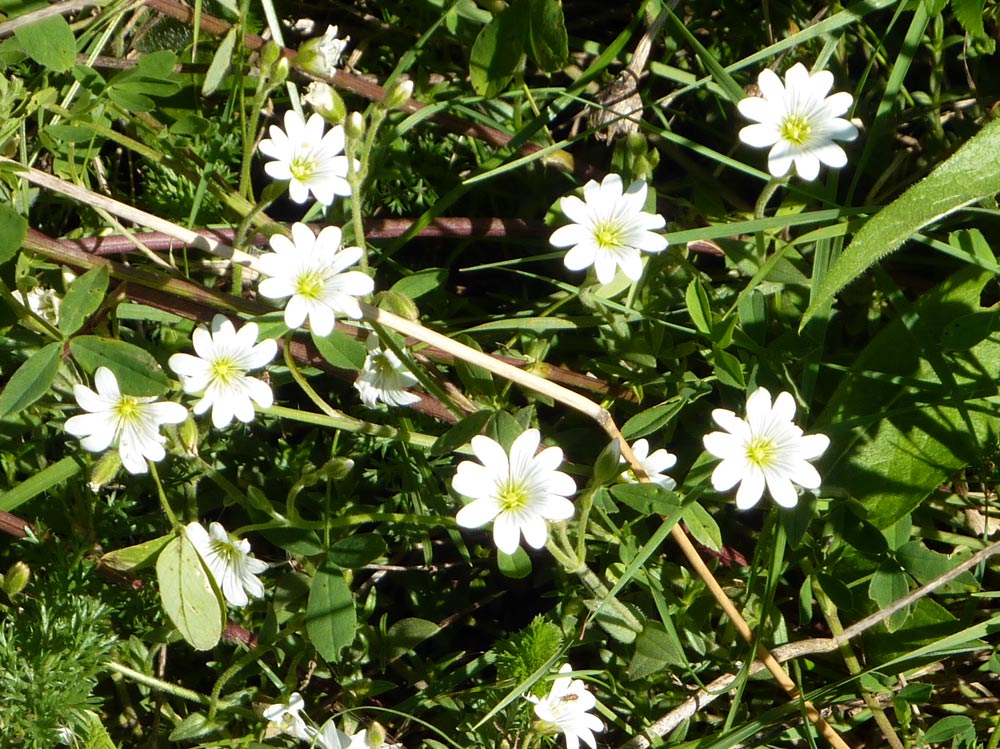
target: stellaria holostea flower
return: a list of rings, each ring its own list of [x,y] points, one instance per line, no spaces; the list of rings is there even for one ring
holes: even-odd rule
[[[315,734],[315,729],[311,729],[300,714],[304,707],[304,701],[299,692],[292,692],[287,703],[277,703],[269,705],[263,712],[263,717],[269,721],[268,730],[269,735],[281,733],[310,742]]]
[[[765,69],[758,75],[758,86],[762,95],[745,98],[737,104],[742,115],[756,123],[742,128],[738,136],[744,143],[757,148],[771,148],[768,157],[768,169],[772,176],[781,177],[788,173],[793,163],[797,174],[809,182],[817,177],[821,163],[833,168],[843,167],[847,162],[846,153],[834,140],[851,141],[858,136],[858,128],[841,116],[849,110],[853,102],[852,94],[841,92],[828,96],[834,82],[833,74],[824,70],[812,74],[799,62],[786,72],[784,85],[773,71]]]
[[[122,394],[115,373],[106,367],[99,367],[93,376],[97,392],[81,384],[74,385],[74,395],[79,406],[89,413],[74,416],[66,421],[65,429],[68,433],[80,438],[82,448],[92,452],[100,452],[116,445],[124,467],[133,475],[148,472],[147,459],[155,462],[165,458],[164,444],[167,439],[158,432],[161,424],[178,424],[187,418],[187,411],[181,404],[170,402],[156,402],[156,397],[142,397]]]
[[[380,345],[379,336],[374,332],[369,334],[366,343],[367,355],[361,372],[354,384],[366,406],[373,407],[380,401],[392,406],[406,406],[420,401],[420,396],[405,390],[417,384],[418,380],[405,366],[391,349],[383,349]]]
[[[259,379],[247,376],[248,371],[263,367],[272,360],[277,352],[277,342],[269,338],[257,344],[258,326],[254,323],[245,323],[237,333],[232,322],[222,315],[214,315],[210,329],[201,325],[193,332],[193,344],[197,356],[182,353],[171,355],[168,365],[180,376],[185,393],[205,393],[193,408],[194,414],[201,414],[211,408],[213,424],[218,429],[229,425],[234,417],[243,422],[250,422],[254,416],[254,403],[263,408],[273,405],[273,394],[269,385]]]
[[[640,463],[651,482],[659,485],[668,490],[673,490],[676,486],[674,479],[662,472],[674,466],[677,460],[676,456],[661,448],[649,455],[649,442],[645,439],[640,439],[631,445],[632,452]],[[627,469],[621,475],[621,479],[629,483],[637,483],[637,479],[631,469]],[[624,456],[620,461],[625,462]]]
[[[583,681],[566,676],[561,676],[553,681],[548,696],[540,699],[531,694],[525,697],[534,704],[534,712],[539,721],[535,728],[541,733],[562,733],[565,738],[567,749],[579,749],[581,740],[592,749],[596,749],[596,740],[593,733],[604,731],[604,726],[601,720],[590,712],[596,705],[596,700]],[[572,671],[571,665],[567,663],[560,668],[559,674],[566,674]]]
[[[746,419],[740,419],[731,410],[715,409],[712,413],[713,419],[726,432],[713,432],[703,437],[704,446],[709,453],[722,460],[712,473],[712,484],[717,491],[726,491],[739,483],[736,499],[738,509],[747,509],[757,504],[766,487],[774,500],[782,507],[791,508],[797,504],[798,496],[794,483],[809,490],[820,487],[821,479],[816,469],[808,462],[820,456],[829,446],[829,438],[822,434],[804,436],[802,429],[792,423],[796,408],[795,400],[789,392],[779,393],[772,406],[770,393],[764,388],[759,388],[747,398]]]
[[[265,172],[274,179],[289,181],[289,194],[292,200],[298,203],[305,203],[311,191],[318,202],[330,206],[337,196],[349,196],[352,190],[346,178],[348,173],[348,158],[343,154],[345,143],[345,134],[342,125],[333,126],[324,136],[325,121],[320,114],[313,113],[306,122],[295,110],[288,110],[284,116],[284,131],[276,125],[269,126],[270,138],[261,141],[259,148],[262,153],[274,160],[265,164]]]
[[[250,555],[250,543],[245,539],[233,539],[219,522],[211,522],[208,532],[199,522],[191,522],[184,528],[187,538],[195,548],[222,592],[225,599],[231,604],[238,607],[246,606],[249,602],[249,596],[260,599],[264,594],[264,586],[256,576],[266,571],[268,567],[266,563]]]
[[[334,328],[336,313],[344,314],[353,319],[360,319],[362,314],[356,297],[364,296],[374,291],[374,281],[361,271],[344,271],[361,259],[362,249],[355,247],[341,248],[342,232],[337,226],[327,226],[316,236],[306,224],[296,223],[291,227],[292,239],[277,233],[270,238],[270,245],[274,252],[262,255],[259,259],[260,272],[269,277],[259,282],[259,292],[266,297],[279,300],[288,298],[284,317],[286,325],[293,329],[300,327],[308,319],[314,334],[327,337]]]
[[[528,429],[515,439],[508,454],[498,442],[480,434],[471,439],[472,449],[482,465],[469,461],[460,463],[452,480],[453,490],[475,500],[460,509],[456,517],[457,524],[465,528],[476,528],[493,521],[493,537],[498,550],[512,555],[518,548],[521,534],[531,548],[541,549],[548,539],[547,521],[563,521],[573,516],[574,506],[567,497],[576,491],[576,485],[569,475],[557,470],[563,459],[562,449],[552,446],[535,455],[541,440],[538,429]]]
[[[571,247],[564,258],[564,264],[571,270],[582,270],[594,265],[598,280],[603,284],[609,284],[614,278],[618,266],[631,281],[638,281],[642,272],[641,251],[658,254],[668,246],[667,239],[651,230],[664,228],[665,221],[662,215],[646,213],[643,208],[646,201],[647,185],[643,180],[635,180],[625,193],[620,175],[608,174],[600,184],[591,179],[584,187],[584,200],[574,196],[563,197],[560,202],[561,211],[574,223],[559,228],[550,236],[550,243],[557,247]]]

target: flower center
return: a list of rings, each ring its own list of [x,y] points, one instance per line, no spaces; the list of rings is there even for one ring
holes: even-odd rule
[[[295,280],[295,294],[311,300],[318,300],[321,296],[324,285],[324,274],[320,271],[313,269],[301,273]]]
[[[211,552],[221,560],[227,568],[232,567],[239,559],[242,555],[240,551],[230,542],[213,538],[211,541]]]
[[[289,170],[294,178],[300,182],[304,182],[310,179],[316,170],[316,164],[307,150],[304,154],[296,154],[289,165]]]
[[[212,379],[224,385],[228,385],[239,379],[243,372],[243,370],[233,358],[227,356],[215,358],[211,363],[210,367]]]
[[[519,483],[508,480],[500,488],[497,494],[497,501],[502,512],[517,511],[522,509],[528,504],[529,496],[527,489]]]
[[[767,467],[774,459],[777,453],[777,447],[772,439],[764,437],[755,437],[746,445],[746,456],[749,461],[761,468]]]
[[[593,235],[595,241],[600,248],[605,249],[616,249],[622,246],[623,232],[620,224],[609,220],[599,221],[594,228]]]
[[[812,131],[812,126],[808,118],[800,114],[790,114],[781,122],[780,133],[782,139],[796,146],[802,146],[806,144]]]
[[[126,395],[122,395],[118,403],[113,409],[120,422],[125,423],[135,422],[141,418],[141,405],[137,398]]]

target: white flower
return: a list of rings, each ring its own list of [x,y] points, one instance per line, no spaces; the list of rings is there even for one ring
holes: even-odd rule
[[[596,749],[596,740],[593,733],[603,731],[604,727],[602,721],[595,715],[589,713],[596,705],[596,698],[588,691],[585,682],[566,676],[561,676],[553,682],[549,693],[543,700],[528,694],[527,699],[534,703],[534,713],[541,723],[538,729],[543,733],[562,733],[565,737],[567,749],[578,749],[581,740],[592,749]],[[571,672],[573,668],[567,663],[562,666],[559,673],[564,674]]]
[[[311,740],[315,733],[314,729],[309,728],[300,714],[304,707],[304,701],[299,692],[292,692],[287,703],[278,703],[268,706],[263,713],[263,717],[269,721],[268,730],[282,733],[307,741]]]
[[[306,122],[297,111],[289,110],[284,115],[284,130],[275,125],[269,127],[270,139],[262,140],[259,147],[262,153],[274,159],[265,164],[265,172],[275,180],[289,180],[289,193],[292,200],[298,203],[306,203],[310,190],[319,202],[327,206],[333,203],[336,195],[349,196],[352,191],[346,178],[348,171],[348,158],[342,154],[345,144],[345,134],[342,126],[335,126],[324,135],[324,118],[315,112]]]
[[[829,438],[821,434],[804,436],[802,430],[792,423],[796,408],[794,398],[787,392],[780,393],[772,406],[770,393],[765,388],[759,388],[747,398],[746,419],[740,419],[730,410],[716,409],[712,414],[714,421],[726,431],[709,433],[703,439],[706,450],[723,461],[713,471],[712,484],[717,491],[727,491],[740,482],[736,497],[737,507],[743,509],[753,507],[760,499],[766,486],[774,500],[782,507],[789,508],[796,506],[798,497],[793,482],[807,489],[817,489],[822,481],[818,473],[808,461],[819,457],[829,445]]]
[[[333,88],[327,83],[320,81],[312,81],[309,85],[303,100],[312,107],[314,111],[322,116],[328,122],[335,124],[341,124],[346,117],[346,109],[342,100]]]
[[[330,334],[334,327],[337,312],[359,320],[362,314],[356,297],[367,295],[375,289],[373,280],[360,271],[342,271],[361,260],[362,250],[356,247],[341,248],[341,229],[333,226],[326,227],[316,236],[306,224],[296,223],[291,227],[292,239],[276,233],[269,240],[274,252],[262,255],[259,259],[259,270],[270,277],[260,282],[259,291],[263,296],[273,299],[290,298],[285,308],[284,322],[291,329],[299,328],[308,318],[314,333],[322,337]]]
[[[563,259],[566,267],[572,270],[582,270],[594,265],[599,282],[607,284],[614,280],[617,265],[630,280],[638,281],[642,272],[641,251],[657,253],[665,249],[668,243],[665,237],[652,231],[666,226],[662,215],[643,212],[648,187],[643,180],[635,180],[624,194],[621,176],[610,174],[605,177],[600,185],[591,179],[584,187],[584,201],[572,195],[561,199],[560,206],[564,214],[574,223],[557,229],[550,237],[550,243],[557,247],[572,247]]]
[[[92,452],[101,452],[111,446],[117,446],[124,467],[133,475],[148,472],[146,460],[159,461],[165,457],[164,445],[166,438],[159,433],[160,424],[178,424],[187,418],[187,411],[181,404],[170,402],[155,402],[157,398],[125,395],[121,393],[116,376],[107,367],[99,367],[94,375],[97,392],[83,385],[74,384],[74,395],[79,406],[89,413],[74,416],[66,421],[65,431],[81,439],[81,447]]]
[[[234,417],[243,422],[250,422],[254,416],[254,402],[264,409],[273,404],[273,394],[269,386],[259,379],[247,376],[248,371],[262,367],[272,360],[277,352],[277,342],[271,339],[257,343],[258,326],[254,323],[246,323],[237,333],[232,323],[222,315],[216,314],[212,321],[211,330],[201,325],[193,332],[193,344],[197,356],[182,353],[171,355],[168,365],[180,376],[185,393],[205,393],[193,408],[194,414],[202,414],[211,407],[214,427],[221,429],[229,425]]]
[[[363,729],[351,737],[335,727],[334,720],[330,719],[315,735],[315,746],[321,749],[368,749],[367,738],[367,730]]]
[[[367,355],[361,372],[354,384],[366,406],[373,407],[380,401],[392,406],[408,406],[421,400],[419,396],[405,390],[418,383],[418,379],[407,369],[391,349],[381,349],[379,337],[376,333],[370,333],[366,341]]]
[[[744,143],[757,148],[771,147],[768,157],[769,172],[776,177],[785,176],[794,162],[797,175],[808,181],[815,179],[819,172],[820,162],[832,168],[841,168],[848,162],[845,152],[834,140],[853,141],[859,133],[854,124],[840,117],[852,106],[853,98],[849,93],[841,92],[828,96],[834,82],[833,74],[824,70],[811,75],[800,62],[786,72],[784,85],[773,71],[765,69],[757,76],[761,97],[749,97],[739,102],[738,109],[747,118],[758,123],[743,127],[738,136]]]
[[[229,603],[238,607],[246,606],[249,602],[249,596],[260,599],[264,594],[264,586],[256,576],[267,570],[268,564],[250,555],[250,543],[245,539],[236,539],[231,537],[220,523],[212,521],[207,532],[199,522],[191,522],[185,528],[186,536],[195,548]]]
[[[493,537],[498,550],[511,555],[517,550],[522,533],[529,546],[538,550],[545,545],[548,535],[546,520],[561,521],[573,516],[574,506],[566,497],[577,490],[571,476],[555,469],[562,463],[563,452],[559,447],[548,447],[535,456],[540,440],[538,429],[528,429],[516,438],[508,455],[497,441],[482,435],[473,436],[471,445],[482,466],[468,460],[460,463],[451,483],[455,491],[475,500],[458,511],[456,522],[464,528],[477,528],[494,520]]]
[[[351,37],[338,38],[338,26],[328,26],[323,36],[319,38],[311,39],[300,47],[297,57],[297,61],[300,66],[314,75],[331,77],[335,74],[341,58]]]
[[[34,287],[28,291],[26,295],[16,290],[12,292],[12,296],[20,302],[27,305],[30,310],[47,322],[53,325],[58,324],[61,299],[52,288]]]
[[[675,465],[677,457],[666,450],[661,448],[649,455],[649,445],[646,439],[638,439],[631,447],[633,453],[642,466],[644,471],[651,482],[659,485],[668,490],[673,490],[676,486],[676,482],[669,476],[662,473]],[[629,483],[637,483],[637,479],[631,469],[626,469],[620,477]],[[624,456],[620,462],[625,462]]]

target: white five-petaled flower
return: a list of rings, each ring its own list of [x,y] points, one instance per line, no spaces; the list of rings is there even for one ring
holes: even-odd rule
[[[367,730],[363,729],[357,733],[350,736],[336,728],[334,720],[330,719],[315,734],[315,746],[321,749],[368,749],[367,738]]]
[[[543,700],[528,694],[527,699],[534,703],[534,712],[540,723],[537,727],[541,733],[562,733],[565,737],[567,749],[578,749],[581,740],[592,749],[596,749],[596,740],[593,733],[603,731],[604,727],[602,722],[597,716],[590,713],[596,705],[596,699],[588,690],[584,681],[565,676],[561,676],[553,682],[549,693]],[[571,665],[567,663],[560,668],[559,674],[566,674],[572,671]]]
[[[306,70],[314,75],[331,77],[335,74],[341,58],[351,37],[338,38],[338,26],[328,26],[322,37],[309,40],[300,47],[297,57],[298,64]]]
[[[737,106],[742,115],[756,123],[742,128],[738,136],[744,143],[757,148],[771,148],[768,157],[768,168],[772,176],[781,177],[788,173],[793,163],[799,176],[809,182],[817,177],[821,163],[833,168],[843,167],[847,162],[846,152],[833,140],[852,141],[858,136],[857,127],[841,116],[849,110],[853,102],[852,94],[841,92],[828,96],[834,82],[833,74],[824,70],[811,75],[802,63],[797,63],[786,72],[784,85],[773,71],[765,69],[758,75],[758,86],[762,95],[742,99]]]
[[[258,327],[255,323],[246,323],[237,333],[232,322],[222,315],[214,315],[210,329],[201,325],[193,332],[193,344],[197,356],[182,353],[171,355],[168,365],[180,376],[184,391],[188,393],[205,393],[193,408],[194,414],[202,414],[211,407],[213,424],[218,429],[229,425],[234,417],[243,422],[250,422],[254,416],[254,403],[263,408],[273,405],[273,394],[269,386],[261,380],[246,375],[248,371],[262,367],[272,360],[277,352],[277,344],[272,338],[257,343]]]
[[[156,402],[156,397],[142,397],[122,394],[115,374],[107,367],[98,367],[94,377],[97,392],[81,384],[74,385],[74,395],[79,406],[89,413],[74,416],[66,421],[65,431],[80,438],[82,447],[90,452],[101,452],[111,446],[117,446],[124,467],[133,475],[148,472],[146,460],[159,461],[165,457],[164,443],[167,439],[159,433],[160,425],[181,423],[187,416],[187,411],[182,405],[172,402]]]
[[[480,434],[472,438],[471,447],[482,465],[469,461],[460,462],[451,484],[456,492],[474,499],[457,513],[456,522],[464,528],[476,528],[494,521],[493,538],[499,550],[509,555],[517,551],[522,533],[529,546],[540,550],[548,539],[547,520],[562,521],[573,516],[574,506],[566,497],[577,490],[571,476],[555,469],[562,463],[563,453],[559,447],[549,447],[535,455],[541,439],[538,429],[528,429],[515,439],[508,454],[498,442]]]
[[[30,310],[50,324],[54,325],[58,324],[61,299],[53,289],[41,287],[34,287],[28,291],[26,295],[16,290],[12,292],[12,296],[23,304],[27,305]]]
[[[287,703],[276,703],[269,706],[263,711],[263,717],[269,721],[268,733],[283,733],[309,742],[315,734],[315,729],[311,729],[300,714],[304,707],[304,701],[299,692],[294,692],[290,695]]]
[[[187,538],[195,548],[228,602],[237,607],[246,606],[249,602],[249,596],[260,599],[264,594],[264,586],[256,576],[267,570],[268,564],[250,555],[250,543],[245,539],[236,539],[231,537],[220,523],[212,521],[207,532],[199,522],[191,522],[184,528]]]
[[[591,179],[584,187],[584,200],[574,196],[563,197],[560,202],[561,211],[574,223],[559,228],[550,236],[550,243],[557,247],[571,247],[564,258],[565,266],[571,270],[582,270],[594,265],[598,280],[603,284],[609,284],[614,278],[618,266],[631,281],[638,281],[642,272],[641,251],[658,254],[668,246],[667,239],[651,230],[662,229],[666,224],[662,215],[646,213],[643,208],[646,201],[647,185],[643,180],[635,180],[625,193],[620,175],[608,174],[600,184]]]
[[[406,406],[420,401],[419,395],[405,391],[419,381],[403,364],[391,349],[382,349],[378,335],[371,332],[366,341],[367,355],[361,372],[354,384],[366,406],[373,407],[380,401],[392,406]]]
[[[298,203],[305,203],[311,191],[318,202],[328,206],[332,204],[336,196],[349,196],[352,190],[346,178],[348,173],[348,158],[344,156],[345,134],[342,126],[335,126],[324,135],[325,121],[318,113],[312,114],[306,122],[297,111],[289,110],[284,115],[284,130],[274,124],[269,128],[270,138],[262,141],[259,146],[262,153],[274,160],[265,164],[265,172],[274,179],[289,181],[289,194],[292,200]]]
[[[639,439],[630,446],[633,453],[642,466],[644,471],[651,482],[659,485],[668,490],[673,490],[676,486],[674,479],[662,473],[675,465],[677,457],[661,447],[649,455],[649,445],[647,439]],[[637,479],[631,469],[626,469],[620,477],[629,483],[637,483]],[[620,461],[625,462],[624,456]]]
[[[302,326],[308,317],[313,333],[322,337],[329,335],[334,327],[337,312],[359,320],[362,314],[356,297],[368,295],[374,290],[374,281],[361,271],[344,271],[361,259],[362,249],[355,247],[341,248],[342,232],[337,226],[327,226],[316,236],[306,224],[296,223],[291,227],[292,239],[276,233],[270,240],[272,251],[259,257],[259,270],[268,277],[260,282],[259,291],[263,296],[274,299],[290,298],[285,308],[285,324],[292,329]]]
[[[804,436],[802,429],[792,423],[796,408],[794,399],[789,392],[781,392],[772,404],[770,392],[763,388],[759,388],[747,398],[746,419],[740,419],[731,410],[715,409],[712,414],[714,420],[726,432],[713,432],[703,437],[704,446],[709,453],[722,460],[712,473],[712,484],[717,491],[727,491],[740,482],[736,496],[737,508],[747,509],[757,504],[766,486],[774,500],[782,507],[791,508],[797,504],[798,496],[794,483],[807,489],[817,489],[821,482],[820,474],[808,461],[819,457],[829,445],[829,438],[822,434]]]

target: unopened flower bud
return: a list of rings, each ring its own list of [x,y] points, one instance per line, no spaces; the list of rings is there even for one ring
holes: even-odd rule
[[[409,296],[397,291],[389,290],[382,292],[378,295],[378,306],[382,309],[384,309],[408,320],[415,321],[419,320],[419,311],[414,301]]]
[[[198,427],[190,413],[187,418],[181,425],[179,429],[179,438],[182,448],[187,455],[194,457],[198,455],[198,446],[199,442]]]
[[[383,726],[377,722],[373,722],[367,730],[366,741],[367,746],[371,749],[380,749],[385,742],[386,732]]]
[[[350,40],[349,35],[341,39],[337,37],[338,26],[329,26],[323,36],[309,40],[299,48],[297,60],[299,65],[303,70],[318,76],[332,77],[335,73],[347,44]]]
[[[268,85],[275,86],[279,85],[287,79],[290,68],[290,64],[288,58],[281,56],[278,60],[274,67]]]
[[[108,450],[100,459],[92,472],[88,487],[96,493],[106,484],[114,479],[122,465],[121,457],[118,450]]]
[[[410,98],[414,88],[413,80],[404,80],[395,82],[392,88],[387,91],[382,103],[386,109],[397,109],[403,107]]]
[[[354,111],[347,118],[344,126],[347,137],[352,140],[357,141],[363,137],[365,128],[365,123],[364,118],[360,112]]]
[[[326,121],[332,125],[342,124],[347,116],[346,108],[342,99],[329,84],[319,81],[313,81],[309,86],[303,100],[311,106],[314,111],[322,116]]]
[[[3,578],[3,589],[5,593],[9,598],[13,598],[25,589],[30,579],[31,575],[30,569],[27,564],[22,561],[18,561],[13,564]]]
[[[260,55],[260,68],[264,71],[269,71],[272,66],[276,63],[281,55],[280,47],[274,41],[269,41],[261,48]]]

